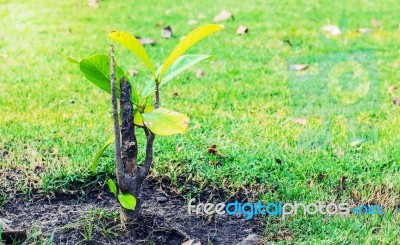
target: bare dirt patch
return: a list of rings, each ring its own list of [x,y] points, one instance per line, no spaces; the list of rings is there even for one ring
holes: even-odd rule
[[[0,218],[4,218],[10,221],[9,226],[14,230],[28,230],[28,242],[36,242],[40,239],[47,240],[51,239],[55,244],[75,244],[79,243],[88,244],[179,244],[191,238],[204,244],[237,244],[249,235],[254,233],[262,237],[262,229],[261,220],[257,218],[247,221],[242,217],[224,215],[204,216],[193,214],[189,215],[185,203],[185,199],[174,191],[168,184],[148,180],[144,185],[143,192],[143,213],[135,222],[122,227],[119,222],[119,206],[114,197],[105,189],[98,189],[87,191],[85,195],[79,197],[62,195],[54,198],[43,197],[28,201],[24,198],[15,198],[4,204],[0,211]],[[212,195],[215,202],[217,196],[224,196],[219,193],[203,193],[197,197],[205,203]],[[222,197],[221,201],[225,201]]]

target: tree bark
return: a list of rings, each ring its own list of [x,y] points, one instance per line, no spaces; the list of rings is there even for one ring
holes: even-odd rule
[[[137,155],[138,151],[133,120],[133,107],[131,99],[131,87],[130,83],[123,78],[121,78],[120,83],[120,88],[121,94],[120,99],[121,121],[122,148],[122,162],[125,170],[131,175],[135,175],[137,171]]]
[[[120,98],[121,124],[122,146],[121,150],[122,152],[122,164],[124,168],[124,173],[120,179],[119,186],[120,192],[124,193],[128,193],[132,195],[136,198],[136,205],[135,210],[129,210],[122,207],[121,218],[123,222],[130,220],[136,219],[141,209],[141,198],[140,194],[141,186],[141,182],[138,174],[137,173],[137,151],[138,153],[137,141],[135,133],[133,111],[133,106],[131,98],[131,84],[123,78],[120,79],[120,89],[121,93]]]
[[[133,195],[136,199],[136,205],[135,210],[129,210],[122,207],[121,218],[121,222],[125,223],[130,220],[135,220],[141,211],[141,185],[149,173],[153,160],[153,146],[155,135],[148,129],[144,126],[143,128],[146,135],[146,153],[143,165],[139,169],[137,163],[138,149],[134,121],[134,112],[131,97],[131,84],[122,77],[120,81],[120,104],[121,128],[119,124],[118,115],[118,109],[116,89],[115,60],[114,62],[114,48],[111,44],[110,55],[110,64],[111,86],[112,104],[114,125],[115,137],[116,161],[117,165],[116,173],[119,191],[120,193]],[[158,83],[156,85],[154,105],[155,109],[159,108],[159,88]]]

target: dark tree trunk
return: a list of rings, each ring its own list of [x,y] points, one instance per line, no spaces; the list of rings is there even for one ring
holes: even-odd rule
[[[123,78],[120,79],[120,89],[121,93],[120,98],[121,124],[121,130],[122,142],[121,146],[122,164],[124,171],[119,180],[119,188],[121,193],[128,193],[134,196],[137,202],[135,210],[130,210],[122,208],[122,214],[121,218],[125,221],[135,219],[140,212],[141,206],[141,201],[140,192],[141,182],[138,177],[137,166],[137,154],[138,150],[133,118],[133,106],[131,98],[131,84]]]
[[[136,219],[141,210],[141,184],[147,176],[151,167],[153,159],[153,143],[156,136],[144,126],[142,127],[146,135],[146,154],[143,166],[138,168],[137,160],[138,150],[137,141],[135,133],[134,116],[134,112],[131,97],[131,84],[122,77],[120,81],[120,103],[121,131],[118,121],[118,109],[116,89],[115,63],[113,46],[111,46],[110,55],[110,67],[111,85],[112,103],[114,122],[116,156],[117,168],[116,172],[118,185],[120,193],[133,195],[136,199],[136,205],[135,210],[129,210],[122,207],[121,220],[124,223],[130,220]],[[159,107],[159,100],[158,85],[156,91],[156,98],[154,104],[155,108]]]

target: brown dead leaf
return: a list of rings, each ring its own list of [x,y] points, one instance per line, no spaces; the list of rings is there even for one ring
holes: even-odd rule
[[[340,180],[339,181],[339,188],[340,190],[344,190],[345,188],[345,184],[347,183],[345,183],[348,177],[346,176],[342,176]]]
[[[183,150],[184,146],[182,145],[176,145],[176,151],[179,152]]]
[[[195,20],[192,19],[188,21],[188,25],[196,25],[199,23],[197,22],[199,21]]]
[[[131,76],[135,76],[139,74],[139,72],[133,69],[129,69],[129,71],[128,71]]]
[[[198,19],[205,19],[206,17],[206,15],[202,13],[199,13],[197,16]]]
[[[158,28],[164,26],[164,22],[159,22],[155,24],[155,27]]]
[[[167,26],[163,28],[161,32],[161,36],[164,38],[169,39],[172,37],[172,30],[170,26]]]
[[[234,16],[228,11],[224,10],[222,10],[218,15],[214,17],[213,21],[216,22],[220,22],[225,21],[231,18],[233,19],[231,20],[234,20]]]
[[[136,40],[137,38],[139,42],[143,45],[153,45],[157,42],[156,41],[155,39],[140,37],[141,36],[136,36]]]
[[[322,173],[318,174],[318,179],[320,180],[324,179],[328,177],[328,175],[324,174],[320,174]]]
[[[310,189],[311,188],[315,187],[314,186],[314,179],[312,178],[309,182]]]
[[[397,91],[397,87],[393,86],[389,86],[388,88],[388,92],[393,93],[396,89]]]
[[[208,147],[208,153],[211,154],[215,154],[217,152],[216,148],[218,147],[216,145],[212,145]]]
[[[309,68],[309,66],[304,64],[291,64],[288,66],[288,70],[293,71],[301,71],[305,70]]]
[[[100,0],[88,0],[88,3],[89,7],[96,8],[98,8],[100,4]]]
[[[322,27],[322,31],[328,34],[333,36],[337,36],[341,34],[340,28],[334,25],[326,25]]]
[[[351,147],[359,147],[361,145],[362,141],[362,140],[357,139],[355,140],[354,140],[350,143]]]
[[[189,241],[185,241],[185,242],[181,244],[184,245],[201,245],[201,243],[200,242],[196,242],[193,240],[187,240]]]
[[[292,120],[295,122],[295,123],[304,125],[307,124],[307,119],[305,118],[296,118]]]
[[[178,92],[174,92],[173,95],[175,97],[179,97],[179,93]]]
[[[396,105],[400,105],[400,98],[398,97],[397,97],[393,100],[393,104]]]
[[[283,39],[283,42],[288,44],[289,46],[293,46],[290,40],[289,39],[285,39],[284,41]]]
[[[359,33],[370,33],[373,31],[369,28],[358,28],[357,31]]]
[[[196,77],[199,78],[203,78],[205,74],[204,73],[201,69],[198,69],[196,72]]]
[[[248,28],[246,26],[242,25],[240,25],[237,29],[236,34],[241,35],[243,35],[248,32]]]
[[[353,189],[351,193],[351,197],[356,200],[358,200],[358,193],[356,189]]]
[[[224,155],[217,150],[217,146],[216,145],[212,145],[208,147],[208,152],[209,154],[213,154],[217,155],[221,157],[225,157],[225,155]]]
[[[374,27],[379,28],[381,25],[381,23],[377,20],[374,18],[371,20],[371,23]]]
[[[209,161],[208,164],[213,165],[218,165],[219,163],[219,161]]]

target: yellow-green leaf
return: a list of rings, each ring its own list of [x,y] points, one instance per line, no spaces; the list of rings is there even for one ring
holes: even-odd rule
[[[110,57],[106,55],[97,54],[99,55],[93,55],[83,59],[80,62],[80,69],[88,80],[100,88],[109,93],[111,93],[110,63]],[[116,83],[116,89],[117,97],[120,98],[120,81],[121,77],[126,77],[121,69],[116,62],[116,71],[115,69],[117,79]],[[131,83],[132,101],[135,105],[138,105],[139,99],[137,91],[135,87]]]
[[[186,36],[180,42],[174,49],[170,54],[164,63],[163,67],[160,73],[158,78],[158,82],[161,82],[164,74],[167,70],[174,62],[177,59],[188,49],[196,43],[198,42],[209,35],[215,32],[219,31],[223,29],[223,26],[214,24],[209,24],[197,28]]]
[[[108,179],[108,186],[112,194],[113,193],[116,197],[117,195],[117,187],[115,183],[112,179]]]
[[[98,162],[100,158],[109,145],[114,142],[114,135],[113,135],[111,136],[110,136],[101,148],[96,154],[91,165],[91,171],[95,173],[97,168]]]
[[[134,118],[134,124],[136,125],[143,126],[143,119],[141,113],[139,111],[135,111]]]
[[[122,207],[126,208],[124,209],[135,210],[136,204],[136,199],[133,195],[129,194],[119,194],[118,197],[118,199]]]
[[[159,108],[150,112],[144,113],[142,115],[144,125],[152,132],[157,135],[165,136],[172,135],[180,133],[185,134],[189,123],[189,118],[187,115],[176,112],[168,109],[163,108]]]
[[[120,44],[135,54],[139,59],[143,61],[149,70],[155,75],[155,70],[153,65],[150,60],[148,55],[142,44],[131,34],[127,32],[125,32],[113,31],[108,34],[108,37],[112,40]]]
[[[79,64],[79,61],[76,59],[70,56],[68,56],[67,59],[68,62],[72,63]]]
[[[175,77],[187,69],[203,60],[213,58],[215,57],[211,55],[197,54],[190,54],[186,55],[183,55],[178,58],[170,67],[164,74],[163,81],[159,84],[159,88],[160,88]],[[148,81],[142,92],[142,97],[146,98],[147,97],[154,91],[155,87],[155,82],[152,78],[152,80]],[[161,71],[162,68],[157,69]]]

